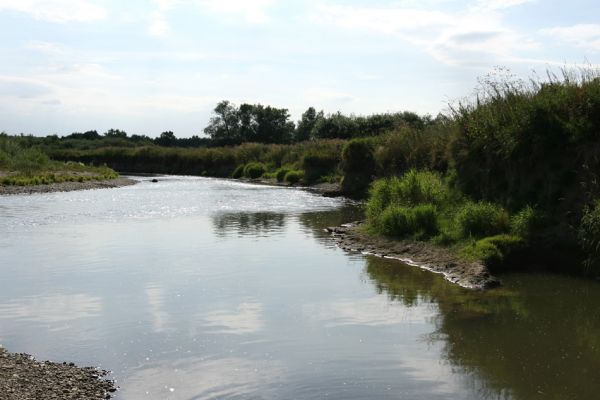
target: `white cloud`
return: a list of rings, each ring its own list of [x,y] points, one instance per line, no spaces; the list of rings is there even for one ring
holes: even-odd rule
[[[270,18],[269,17],[267,11],[272,4],[274,0],[196,0],[195,3],[202,8],[215,13],[229,16],[242,17],[246,22],[254,24],[260,24],[268,22]]]
[[[261,330],[263,326],[262,317],[262,305],[254,302],[241,303],[235,310],[222,310],[210,312],[203,317],[205,322],[204,326],[216,328],[218,333],[241,334],[246,334],[255,333]]]
[[[105,9],[97,5],[85,0],[0,0],[0,11],[14,11],[27,14],[36,19],[41,20],[59,23],[74,22],[90,22],[104,19],[107,14]]]
[[[559,40],[573,45],[578,47],[595,51],[600,51],[600,24],[578,24],[573,26],[563,27],[556,27],[542,30],[541,33],[555,38]]]
[[[98,297],[92,296],[85,294],[73,294],[69,295],[61,294],[54,294],[45,296],[24,298],[15,300],[7,303],[0,304],[0,319],[11,319],[31,321],[42,323],[52,324],[92,317],[100,316],[103,306],[102,299]]]
[[[509,8],[529,3],[533,3],[538,0],[478,0],[476,7],[481,9],[490,10],[497,10]]]
[[[449,64],[482,64],[487,65],[514,57],[521,50],[530,50],[538,46],[535,42],[506,27],[502,19],[502,13],[498,10],[523,4],[531,0],[511,0],[506,2],[495,1],[489,2],[480,1],[462,11],[448,12],[418,8],[398,7],[356,7],[336,5],[319,7],[311,19],[316,22],[332,26],[338,26],[351,30],[363,30],[395,37],[421,48],[437,60]]]
[[[150,24],[148,28],[148,32],[153,36],[160,37],[165,36],[170,31],[170,27],[163,13],[157,11],[152,13],[150,20]]]

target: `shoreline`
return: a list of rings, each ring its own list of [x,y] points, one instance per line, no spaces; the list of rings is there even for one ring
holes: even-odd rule
[[[137,183],[135,180],[122,177],[108,180],[96,180],[81,182],[66,182],[24,186],[0,186],[0,196],[5,195],[19,195],[41,193],[66,192],[72,191],[98,189],[111,188],[115,188],[133,185]]]
[[[329,227],[324,230],[331,233],[338,246],[346,251],[385,258],[398,260],[408,265],[443,275],[445,279],[464,288],[474,290],[488,290],[500,285],[500,281],[489,272],[488,268],[479,262],[472,262],[461,260],[448,249],[423,242],[404,240],[396,240],[367,234],[361,230],[362,222],[354,222],[336,227]]]
[[[113,381],[104,378],[109,372],[92,367],[79,367],[72,363],[58,363],[47,361],[41,362],[36,360],[28,354],[20,353],[9,353],[0,346],[0,397],[12,400],[43,399],[86,399],[93,400],[110,399],[113,393],[117,391]]]

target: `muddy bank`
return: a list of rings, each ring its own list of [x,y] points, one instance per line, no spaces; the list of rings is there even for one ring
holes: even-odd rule
[[[434,246],[428,243],[405,240],[394,240],[365,233],[361,228],[361,222],[357,222],[335,227],[325,228],[331,233],[338,244],[344,250],[399,260],[407,264],[419,267],[437,273],[443,274],[447,280],[466,288],[480,290],[488,289],[498,286],[500,283],[498,279],[491,275],[487,268],[479,262],[468,262],[460,259],[448,249]]]
[[[66,192],[70,191],[96,189],[107,188],[113,188],[132,185],[138,182],[128,178],[115,178],[117,179],[79,182],[67,182],[25,186],[0,186],[0,195],[32,194],[35,193]]]
[[[0,347],[0,399],[7,400],[26,400],[41,399],[54,400],[81,399],[92,400],[109,399],[116,389],[112,381],[104,379],[108,372],[89,367],[78,367],[71,363],[38,362],[27,354],[15,354],[9,353],[4,349]]]

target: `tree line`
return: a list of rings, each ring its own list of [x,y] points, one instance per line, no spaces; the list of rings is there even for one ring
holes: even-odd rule
[[[309,107],[297,122],[292,121],[288,109],[262,105],[244,103],[238,106],[225,100],[218,103],[214,109],[208,124],[203,130],[204,136],[195,135],[188,138],[178,138],[173,131],[165,131],[155,138],[136,134],[130,135],[121,129],[110,129],[102,134],[95,130],[76,132],[64,136],[50,135],[43,138],[30,137],[31,145],[38,144],[41,140],[44,145],[63,148],[91,148],[112,146],[131,147],[154,145],[166,147],[181,147],[185,148],[230,146],[246,143],[281,144],[291,144],[310,140],[329,139],[346,139],[376,136],[395,129],[406,127],[421,130],[437,122],[441,117],[433,118],[429,115],[421,116],[413,112],[381,113],[366,116],[346,115],[339,112],[327,114],[322,110],[318,111],[313,107]]]

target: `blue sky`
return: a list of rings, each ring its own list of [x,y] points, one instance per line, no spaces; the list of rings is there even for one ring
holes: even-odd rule
[[[470,95],[480,78],[498,66],[508,67],[517,75],[527,79],[534,70],[543,75],[546,69],[600,63],[600,5],[597,1],[490,0],[321,1],[241,0],[0,0],[0,129],[9,133],[60,134],[95,129],[102,133],[112,127],[152,137],[171,129],[179,138],[201,133],[216,103],[221,100],[267,104],[289,109],[295,121],[309,105],[330,112],[365,114],[405,110],[435,114],[446,109],[448,102]]]

